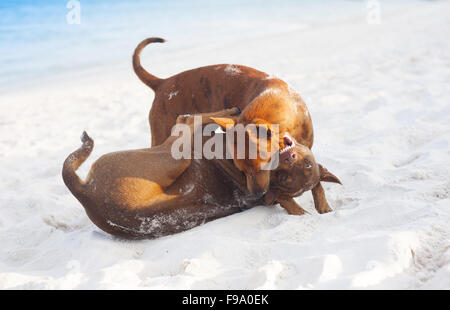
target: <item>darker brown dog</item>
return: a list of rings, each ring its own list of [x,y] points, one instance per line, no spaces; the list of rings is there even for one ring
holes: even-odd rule
[[[178,116],[187,113],[203,113],[217,111],[235,106],[241,109],[241,116],[216,119],[216,123],[225,128],[240,124],[244,125],[253,124],[267,128],[270,134],[272,124],[279,124],[279,137],[283,138],[279,144],[280,150],[285,147],[283,140],[287,133],[302,145],[310,150],[313,144],[313,130],[311,118],[307,108],[300,95],[288,86],[284,81],[272,77],[267,74],[245,66],[223,64],[203,67],[183,72],[166,79],[160,79],[151,74],[140,65],[140,53],[145,46],[153,42],[165,42],[160,38],[150,38],[141,42],[136,49],[133,56],[133,67],[139,79],[155,91],[155,97],[149,116],[152,138],[152,145],[159,145],[169,137]],[[264,195],[270,187],[270,171],[262,169],[270,159],[259,156],[255,159],[233,157],[234,166],[245,174],[248,191],[256,196]],[[331,211],[325,197],[324,191],[319,181],[312,190],[315,206],[319,213],[323,213]],[[246,137],[248,141],[255,143],[259,146],[259,139],[246,131]],[[269,149],[272,156],[275,150]],[[339,182],[336,178],[329,181]],[[271,139],[279,139],[274,135]],[[273,145],[271,140],[269,145]]]
[[[152,238],[182,231],[223,216],[229,215],[264,203],[263,199],[246,196],[245,178],[240,174],[234,176],[233,172],[223,171],[211,160],[174,159],[171,155],[172,145],[177,137],[170,137],[160,145],[147,149],[116,152],[104,155],[94,163],[84,183],[75,172],[93,150],[93,140],[84,132],[82,138],[82,147],[70,154],[64,163],[62,174],[65,184],[84,207],[89,218],[101,229],[111,234],[129,238]],[[319,180],[334,176],[323,170],[313,171],[301,177],[302,164],[294,154],[303,154],[304,150],[299,145],[289,149],[280,156],[280,166],[272,174],[273,197],[270,203],[279,202],[291,214],[303,214],[304,210],[296,204],[292,198],[313,187]],[[204,115],[204,123],[211,122],[208,118],[212,115],[217,116],[229,116],[237,111],[236,109]],[[193,127],[192,117],[180,117],[177,122],[184,122],[190,125],[193,132],[199,129]]]

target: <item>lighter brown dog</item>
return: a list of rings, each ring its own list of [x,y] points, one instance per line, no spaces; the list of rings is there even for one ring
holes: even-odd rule
[[[140,64],[140,53],[145,46],[153,42],[165,42],[160,38],[150,38],[143,41],[136,47],[133,57],[133,67],[139,79],[155,91],[155,97],[149,116],[152,138],[152,145],[159,145],[169,137],[178,116],[187,113],[203,113],[217,111],[235,106],[241,109],[242,113],[237,117],[217,118],[215,122],[224,128],[241,124],[246,125],[253,124],[267,128],[270,132],[273,124],[279,124],[279,136],[272,135],[271,139],[281,138],[278,145],[280,149],[285,148],[284,137],[288,134],[310,151],[313,144],[313,128],[311,118],[307,108],[300,95],[287,85],[284,81],[272,77],[267,74],[245,66],[223,64],[203,67],[183,72],[166,79],[160,79],[146,71]],[[245,174],[248,191],[258,197],[268,192],[270,184],[270,171],[261,169],[270,159],[259,156],[255,159],[238,159],[235,155],[233,159],[234,166]],[[326,199],[323,188],[319,181],[312,190],[315,206],[319,214],[331,211]],[[259,146],[259,139],[247,131],[246,136],[250,143],[255,143]],[[265,198],[271,200],[272,194],[268,193]],[[303,167],[309,167],[312,161],[308,161]],[[330,178],[329,181],[339,183],[339,180]],[[311,170],[318,170],[320,166],[316,165]],[[270,149],[271,155],[278,150]],[[306,168],[303,173],[308,173]],[[313,158],[312,153],[308,156]]]
[[[110,153],[99,158],[92,166],[86,181],[82,181],[75,172],[87,158],[93,149],[93,140],[84,132],[82,138],[83,146],[71,154],[64,163],[62,174],[65,184],[84,207],[89,218],[101,229],[111,234],[129,238],[152,238],[174,233],[194,227],[211,220],[241,211],[248,208],[264,204],[264,200],[246,195],[245,178],[240,174],[234,175],[233,171],[222,171],[213,160],[198,160],[184,159],[176,160],[171,156],[172,144],[178,137],[170,137],[160,145],[151,148]],[[273,197],[269,204],[279,202],[291,214],[303,214],[304,210],[291,199],[306,190],[310,190],[317,182],[335,177],[322,168],[305,176],[301,176],[302,165],[293,154],[304,153],[302,146],[297,145],[280,156],[280,166],[272,174]],[[223,117],[236,113],[236,108],[224,111],[203,115],[203,123],[212,122],[210,116]],[[192,133],[200,128],[193,128],[192,117],[179,117],[177,121],[189,124]]]

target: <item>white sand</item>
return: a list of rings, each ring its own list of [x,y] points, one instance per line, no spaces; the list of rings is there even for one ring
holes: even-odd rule
[[[204,43],[198,38],[178,49],[176,39],[169,38],[168,44],[148,47],[143,54],[144,64],[152,73],[164,77],[198,66],[219,63],[240,63],[274,74],[290,83],[304,98],[312,115],[316,136],[313,150],[319,162],[342,179],[344,186],[326,184],[326,194],[334,212],[323,215],[316,214],[310,193],[298,198],[299,203],[312,214],[299,217],[287,215],[280,207],[261,207],[211,222],[183,233],[154,240],[126,241],[115,239],[101,231],[90,222],[81,206],[63,184],[60,174],[64,158],[80,145],[79,136],[85,128],[96,142],[93,154],[79,172],[84,177],[95,159],[106,152],[149,146],[150,138],[147,117],[154,94],[133,75],[130,61],[133,45],[129,46],[129,54],[114,65],[75,70],[63,76],[42,77],[27,88],[13,87],[0,94],[0,172],[0,288],[107,288],[277,289],[370,288],[405,289],[450,289],[450,172],[450,40],[449,1],[423,2],[383,12],[381,25],[367,25],[363,3],[361,13],[318,22],[312,18],[289,27],[279,27],[270,34],[248,35],[237,33],[225,40],[211,37]]]

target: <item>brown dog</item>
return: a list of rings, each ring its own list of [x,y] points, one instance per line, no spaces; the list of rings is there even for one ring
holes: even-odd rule
[[[93,150],[93,140],[84,132],[82,138],[83,146],[68,156],[64,164],[62,174],[65,184],[84,207],[89,218],[101,229],[111,234],[129,238],[151,238],[174,233],[188,229],[214,219],[235,213],[251,207],[264,204],[263,199],[245,195],[245,178],[240,174],[235,176],[223,171],[211,160],[174,159],[171,155],[172,145],[177,137],[170,137],[160,145],[147,149],[116,152],[104,155],[93,164],[86,181],[81,180],[75,172]],[[322,178],[335,177],[325,171],[313,171],[305,177],[300,177],[297,157],[291,155],[304,152],[300,146],[295,146],[280,156],[280,166],[273,172],[272,185],[274,189],[272,203],[278,201],[291,214],[303,214],[304,210],[291,199],[309,189]],[[230,109],[226,111],[203,115],[204,123],[212,122],[209,116],[231,116],[237,109]],[[196,130],[191,117],[180,117],[178,122],[185,122],[190,125],[192,133]]]
[[[287,133],[302,145],[310,150],[313,144],[313,130],[311,118],[307,108],[301,97],[283,81],[251,68],[244,66],[222,64],[203,67],[183,72],[166,79],[160,79],[146,71],[140,64],[140,53],[145,46],[153,42],[165,42],[160,38],[150,38],[143,41],[136,47],[133,57],[133,67],[139,79],[155,91],[155,97],[149,116],[152,138],[152,145],[159,145],[169,137],[178,116],[187,113],[203,113],[217,111],[235,106],[241,109],[242,113],[238,117],[219,118],[214,121],[224,128],[240,124],[244,125],[253,124],[267,128],[269,133],[273,124],[278,124],[281,140],[279,144],[280,149],[285,149],[284,138]],[[257,159],[240,159],[233,157],[234,166],[245,174],[247,187],[250,193],[260,196],[268,191],[270,183],[270,172],[261,168],[268,163],[269,158],[263,158],[258,154]],[[325,197],[324,191],[319,181],[312,190],[315,206],[319,213],[323,213],[331,211]],[[257,145],[259,150],[259,138],[246,131],[246,140]],[[339,182],[338,178],[330,179],[331,182]],[[236,152],[236,146],[231,146],[232,151]],[[270,139],[279,139],[274,134]],[[272,156],[275,150],[269,149]],[[273,141],[269,141],[268,145],[273,145]],[[305,162],[305,167],[311,165]],[[319,166],[312,169],[318,170]]]

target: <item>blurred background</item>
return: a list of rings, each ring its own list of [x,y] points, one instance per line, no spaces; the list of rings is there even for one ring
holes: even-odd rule
[[[370,1],[358,0],[330,0],[318,1],[310,0],[296,1],[292,0],[280,1],[249,0],[245,1],[171,0],[166,1],[148,0],[78,0],[80,11],[80,24],[68,24],[67,19],[73,8],[70,0],[1,0],[0,5],[0,91],[18,84],[41,81],[50,76],[65,74],[70,74],[73,69],[78,71],[103,66],[129,65],[132,52],[139,41],[148,36],[158,36],[166,39],[171,43],[164,47],[163,53],[168,54],[185,49],[197,48],[203,51],[207,48],[218,47],[228,47],[247,39],[268,38],[267,45],[271,44],[270,37],[279,33],[294,33],[293,40],[301,33],[352,18],[364,26],[370,10]],[[374,1],[382,6],[383,14],[387,15],[407,7],[422,5],[428,1],[410,0]],[[220,54],[215,57],[216,63],[233,60],[233,54],[223,58]],[[256,57],[265,51],[258,48],[250,52]],[[327,38],[322,39],[323,48],[327,48]],[[152,51],[156,58],[159,51]]]

